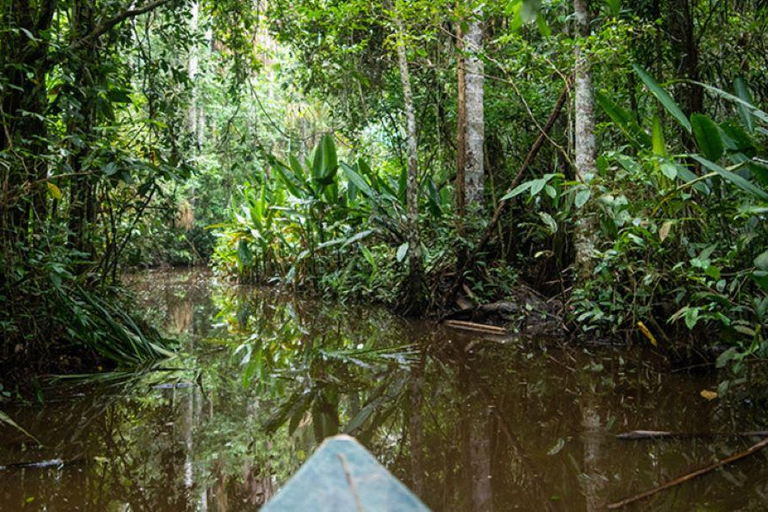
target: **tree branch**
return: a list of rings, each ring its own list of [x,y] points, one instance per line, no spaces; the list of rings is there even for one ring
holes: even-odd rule
[[[69,46],[69,50],[74,50],[78,49],[89,42],[97,39],[125,20],[144,14],[172,1],[173,0],[156,0],[137,8],[126,10],[108,19],[100,24],[91,32],[82,38],[74,42]]]

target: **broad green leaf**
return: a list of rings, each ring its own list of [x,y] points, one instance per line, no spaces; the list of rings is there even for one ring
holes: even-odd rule
[[[652,146],[652,141],[650,136],[642,129],[633,115],[612,101],[609,96],[599,91],[594,94],[597,101],[600,106],[617,126],[634,145],[638,148],[648,148]]]
[[[677,164],[673,164],[677,172],[677,176],[685,182],[688,183],[695,180],[700,178],[686,167],[687,166]],[[706,195],[710,194],[710,191],[706,184],[702,182],[698,182],[693,185],[694,189]]]
[[[661,163],[660,170],[664,176],[671,180],[677,179],[678,174],[678,168],[673,164],[667,161]]]
[[[755,117],[768,124],[768,113],[756,107],[749,102],[742,99],[719,88],[699,82],[691,81],[691,82],[705,89],[710,92],[736,104],[737,106],[741,106],[745,108]],[[766,131],[761,127],[755,127],[755,130],[763,132]]]
[[[541,192],[547,183],[548,180],[544,178],[540,178],[540,179],[533,180],[533,181],[530,192],[532,196],[534,196]]]
[[[716,161],[723,155],[724,150],[724,146],[718,125],[706,116],[695,112],[691,117],[691,122],[694,136],[699,148],[709,160]]]
[[[731,183],[759,198],[764,200],[768,200],[768,193],[755,185],[751,182],[737,174],[733,173],[714,163],[698,155],[692,155],[693,160],[694,159],[710,170],[715,172]]]
[[[534,181],[529,181],[519,185],[514,189],[503,196],[500,200],[505,201],[517,196],[521,194],[532,187]]]
[[[354,169],[346,163],[343,162],[339,165],[350,183],[353,183],[360,191],[364,195],[369,198],[374,198],[376,194],[365,179]]]
[[[766,251],[757,256],[754,260],[755,266],[762,270],[768,270],[768,249]]]
[[[753,99],[746,83],[742,77],[737,77],[734,84],[736,95],[743,101],[751,105],[753,104]],[[746,105],[740,104],[737,107],[743,124],[750,133],[754,132],[754,120],[750,109]]]
[[[574,203],[577,208],[582,208],[586,204],[589,199],[591,195],[590,189],[586,188],[585,189],[579,190],[576,195]]]
[[[691,123],[674,100],[665,89],[660,86],[650,75],[637,65],[632,65],[635,71],[651,92],[661,103],[668,112],[690,133],[692,129]]]

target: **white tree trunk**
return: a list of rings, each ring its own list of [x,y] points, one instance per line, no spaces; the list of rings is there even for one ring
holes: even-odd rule
[[[190,103],[188,112],[189,120],[189,130],[193,140],[198,146],[200,150],[199,144],[200,136],[199,132],[198,103],[198,92],[196,82],[199,66],[198,48],[194,44],[190,49],[188,61],[188,77],[192,86]],[[198,2],[193,2],[191,6],[191,12],[190,29],[193,34],[197,32],[199,24],[199,6]]]
[[[407,233],[410,280],[410,297],[411,305],[415,305],[421,290],[421,260],[418,224],[418,154],[416,122],[407,56],[403,37],[404,33],[402,22],[398,17],[396,21],[398,33],[397,42],[397,54],[403,93],[403,97],[406,121],[407,155],[407,184],[406,188],[407,204]]]
[[[475,18],[468,24],[468,29],[464,39],[464,48],[468,54],[464,60],[465,80],[466,143],[465,168],[464,172],[465,184],[465,204],[477,209],[482,208],[484,191],[484,64],[480,57],[483,49],[483,34],[482,11],[478,11]]]
[[[575,47],[575,147],[575,171],[576,179],[588,185],[596,171],[595,111],[594,94],[591,70],[588,56],[583,49],[590,32],[589,0],[574,0],[574,11],[576,24],[577,40]],[[584,279],[590,275],[593,267],[592,257],[595,247],[595,236],[593,223],[583,216],[577,221],[575,233],[575,261],[579,278]]]

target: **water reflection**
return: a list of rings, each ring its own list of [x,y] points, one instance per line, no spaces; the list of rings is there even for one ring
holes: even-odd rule
[[[354,434],[435,510],[604,510],[608,503],[643,490],[745,448],[752,440],[694,439],[631,442],[615,440],[613,434],[630,429],[660,429],[687,432],[720,432],[764,429],[762,408],[744,403],[708,402],[698,392],[713,385],[715,377],[665,373],[615,350],[574,351],[534,344],[499,345],[422,322],[402,321],[374,308],[340,307],[265,290],[233,289],[196,274],[157,273],[135,279],[138,301],[172,334],[180,338],[188,355],[173,363],[174,371],[152,372],[145,377],[57,387],[46,393],[46,406],[18,405],[7,411],[46,444],[37,448],[16,431],[0,430],[0,510],[257,510],[302,463],[322,438],[342,430]],[[768,470],[762,453],[743,462],[659,495],[638,507],[668,510],[763,510],[768,494]],[[61,461],[43,468],[23,464],[53,459]]]

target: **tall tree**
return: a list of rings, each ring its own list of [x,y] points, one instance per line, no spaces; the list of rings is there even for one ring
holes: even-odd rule
[[[685,80],[700,81],[699,58],[699,44],[695,30],[694,11],[696,4],[696,0],[674,0],[671,2],[668,22],[669,26],[669,35],[674,60],[675,76]],[[686,115],[702,112],[704,104],[704,96],[702,87],[692,83],[683,83],[677,90],[676,98]]]
[[[397,55],[401,81],[406,122],[407,154],[407,183],[406,188],[407,216],[407,231],[409,270],[409,304],[411,308],[417,307],[421,290],[422,279],[419,229],[418,222],[419,217],[418,200],[418,146],[416,121],[405,42],[405,31],[400,13],[395,10],[395,17],[397,36]]]
[[[461,184],[457,185],[457,202],[461,215],[467,203],[476,208],[482,208],[484,185],[484,66],[481,56],[483,49],[483,8],[477,8],[472,14],[467,26],[466,34],[460,29],[458,34],[460,54],[458,64],[457,161],[457,180],[461,180]]]
[[[575,169],[576,179],[586,184],[590,182],[596,171],[596,143],[594,130],[595,124],[595,103],[590,62],[585,48],[590,32],[589,0],[574,0],[574,14],[577,34],[575,49],[575,126],[574,131]],[[592,272],[592,255],[595,244],[593,227],[589,217],[584,216],[576,223],[575,238],[575,261],[579,278],[584,279]]]

